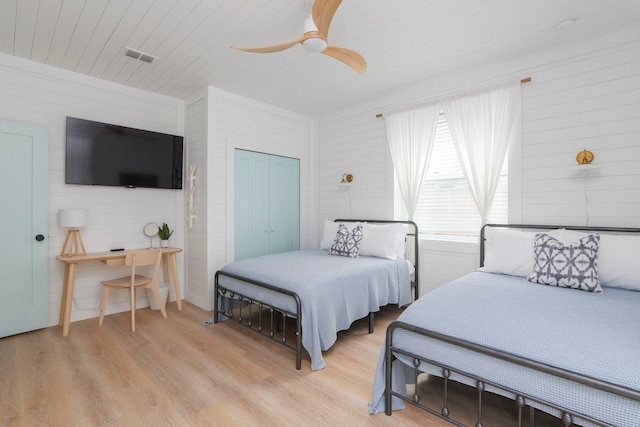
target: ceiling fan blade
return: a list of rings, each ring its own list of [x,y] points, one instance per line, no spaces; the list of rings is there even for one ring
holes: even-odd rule
[[[348,48],[332,46],[328,46],[322,53],[340,61],[344,63],[352,68],[357,72],[361,74],[365,72],[367,68],[367,64],[365,58],[358,53]]]
[[[312,9],[312,16],[315,24],[318,29],[318,35],[326,40],[329,28],[334,15],[342,0],[315,0]]]
[[[248,48],[244,48],[231,46],[232,49],[249,52],[256,53],[269,53],[281,51],[288,49],[301,42],[304,38],[299,38],[299,39],[292,41],[280,44],[267,46]]]

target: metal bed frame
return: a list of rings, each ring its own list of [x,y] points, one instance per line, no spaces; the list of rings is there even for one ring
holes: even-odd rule
[[[269,284],[228,273],[219,270],[215,273],[214,282],[214,306],[213,323],[218,323],[221,315],[244,326],[257,333],[289,348],[296,352],[296,370],[301,370],[302,342],[301,298],[294,292]],[[219,283],[219,279],[222,276],[238,280],[271,290],[288,296],[294,299],[296,306],[295,312],[288,311],[227,288]],[[407,224],[413,227],[413,232],[408,232],[407,236],[413,237],[414,262],[415,268],[414,279],[411,283],[414,299],[418,298],[419,269],[418,226],[411,221],[373,220],[347,219],[337,219],[333,222],[366,222],[376,224],[385,224],[400,223]],[[294,335],[296,343],[292,344],[287,340],[286,318],[294,319],[295,325]],[[370,312],[368,316],[369,333],[373,333],[374,313]]]
[[[531,427],[535,425],[535,409],[530,403],[534,403],[555,409],[562,414],[561,418],[563,425],[567,427],[572,425],[575,417],[602,427],[616,427],[595,419],[586,414],[579,413],[532,396],[520,391],[509,388],[461,370],[406,351],[393,345],[393,335],[395,330],[404,330],[437,340],[522,366],[621,396],[634,400],[640,401],[639,391],[562,369],[546,364],[457,338],[421,328],[399,321],[394,321],[388,326],[386,334],[385,359],[385,413],[390,416],[392,412],[392,396],[397,397],[405,402],[437,416],[457,426],[466,427],[463,423],[450,417],[448,384],[453,373],[459,374],[475,383],[477,394],[477,420],[474,427],[483,427],[483,394],[488,386],[504,391],[514,396],[517,409],[518,426],[522,427],[524,409],[529,405],[529,418]],[[418,368],[421,363],[426,363],[441,369],[443,381],[443,403],[441,408],[430,407],[421,403],[418,388],[410,398],[405,395],[392,390],[392,364],[397,359],[397,355],[403,355],[411,358],[414,368],[413,381],[418,385]],[[640,228],[598,227],[560,226],[519,224],[488,224],[481,228],[480,239],[480,268],[484,265],[485,227],[547,230],[561,228],[592,232],[625,233],[640,233]]]

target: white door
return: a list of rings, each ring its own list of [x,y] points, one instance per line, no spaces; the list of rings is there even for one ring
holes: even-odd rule
[[[48,136],[45,128],[15,123],[0,121],[0,223],[2,227],[0,246],[0,338],[45,327],[48,323],[48,222],[47,218],[48,200]]]

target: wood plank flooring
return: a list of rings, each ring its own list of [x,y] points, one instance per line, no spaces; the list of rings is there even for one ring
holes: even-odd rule
[[[0,339],[0,426],[340,426],[451,426],[447,422],[411,407],[390,416],[368,414],[367,404],[371,399],[373,379],[386,327],[402,310],[387,306],[376,315],[375,332],[370,335],[366,318],[355,322],[351,329],[340,333],[338,341],[324,356],[328,366],[322,371],[311,371],[308,356],[305,351],[301,371],[295,371],[295,353],[238,325],[228,322],[203,327],[210,314],[184,301],[182,311],[178,311],[174,302],[167,307],[168,319],[163,319],[158,311],[143,309],[137,311],[136,333],[131,333],[129,312],[106,316],[101,328],[96,318],[72,323],[68,337],[62,337],[60,327],[54,327]],[[485,409],[484,426],[512,426],[516,424],[507,412],[512,412],[513,404],[499,399],[490,400],[492,415]],[[475,423],[473,392],[461,386],[457,393],[463,395],[462,419],[471,426]],[[546,421],[540,417],[537,426],[562,425],[557,419]]]

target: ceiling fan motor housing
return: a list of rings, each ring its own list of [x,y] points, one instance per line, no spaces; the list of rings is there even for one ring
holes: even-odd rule
[[[322,39],[318,37],[310,37],[302,43],[305,50],[314,53],[319,53],[324,51],[327,47],[327,42]]]
[[[319,53],[324,51],[327,47],[327,42],[321,38],[316,36],[311,36],[302,42],[304,49],[310,52],[315,53]],[[313,20],[313,16],[309,16],[304,23],[304,34],[313,33],[317,33],[318,29]]]

